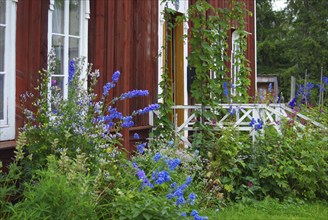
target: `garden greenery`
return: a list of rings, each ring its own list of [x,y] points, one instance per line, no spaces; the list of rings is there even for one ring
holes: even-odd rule
[[[253,119],[250,124],[259,134],[256,142],[252,142],[249,136],[233,129],[215,129],[202,123],[197,123],[201,131],[193,134],[193,148],[187,150],[170,138],[173,130],[160,137],[158,133],[153,133],[152,139],[149,143],[140,141],[138,134],[134,134],[137,150],[129,160],[125,154],[125,146],[122,146],[122,129],[134,126],[133,117],[156,110],[162,111],[162,116],[166,114],[166,122],[170,122],[170,106],[152,104],[124,116],[116,106],[117,102],[131,98],[149,95],[147,90],[134,90],[126,92],[110,100],[107,93],[116,86],[121,73],[117,71],[113,73],[111,82],[106,83],[101,94],[95,94],[93,89],[97,82],[99,71],[91,72],[91,65],[86,68],[83,59],[77,59],[70,62],[68,98],[63,100],[61,91],[51,77],[56,67],[56,59],[52,51],[49,56],[49,69],[41,72],[37,95],[26,94],[21,97],[27,122],[18,137],[15,160],[8,168],[8,173],[0,173],[0,218],[15,219],[41,219],[45,218],[64,219],[206,219],[206,208],[218,209],[226,206],[229,202],[259,200],[269,197],[274,197],[281,200],[292,199],[314,200],[319,199],[328,200],[328,168],[327,130],[308,126],[303,130],[296,127],[290,121],[281,121],[281,134],[276,133],[272,127],[264,125],[262,119]],[[247,63],[242,54],[245,50],[243,24],[241,20],[243,14],[242,5],[237,1],[231,2],[236,6],[231,10],[215,10],[203,0],[199,0],[190,10],[190,14],[193,27],[191,31],[196,37],[190,42],[194,49],[189,59],[196,69],[193,93],[201,104],[213,106],[218,102],[235,100],[229,93],[231,86],[225,72],[224,62],[227,58],[226,53],[226,32],[230,27],[230,18],[240,22],[236,31],[241,34],[241,52],[238,56],[241,82],[247,86]],[[164,98],[170,93],[170,89],[165,87],[166,81],[161,83]],[[215,16],[199,16],[209,12],[223,16],[223,20],[218,21]],[[210,78],[208,73],[214,69],[218,78]],[[204,112],[201,116],[210,118],[215,114]],[[169,126],[157,127],[159,133],[163,129],[174,129]],[[322,107],[317,113],[327,113],[326,107]],[[243,96],[236,96],[237,101],[241,101]],[[235,114],[235,109],[229,109],[230,114]],[[224,59],[211,59],[223,55]],[[245,94],[237,88],[237,94]],[[32,108],[28,108],[28,103],[32,103]],[[325,121],[327,116],[320,114]]]
[[[51,74],[55,69],[55,57],[52,51],[49,56],[49,69],[41,72],[40,84],[37,88],[38,96],[33,96],[29,94],[22,96],[22,103],[33,102],[33,108],[24,110],[27,121],[19,136],[16,152],[16,161],[10,165],[8,174],[1,173],[0,177],[1,189],[1,207],[0,214],[1,218],[16,218],[38,219],[43,218],[70,219],[175,219],[183,216],[194,219],[207,219],[195,210],[199,209],[197,196],[193,189],[193,171],[187,169],[191,165],[195,167],[196,163],[190,154],[187,158],[184,151],[179,150],[173,142],[167,143],[167,150],[149,146],[143,142],[138,142],[136,147],[139,153],[129,161],[125,154],[125,146],[121,146],[121,129],[134,126],[133,117],[140,114],[146,114],[159,108],[158,104],[152,104],[142,109],[136,110],[129,115],[124,115],[114,107],[116,103],[125,99],[149,95],[147,90],[132,90],[108,100],[108,91],[116,86],[121,72],[117,71],[112,75],[112,81],[105,84],[100,98],[92,92],[100,73],[91,71],[87,68],[87,77],[83,79],[84,63],[80,58],[70,62],[68,98],[63,100],[60,89],[51,82]],[[83,87],[89,78],[89,89]],[[139,134],[134,134],[135,139],[139,138]]]

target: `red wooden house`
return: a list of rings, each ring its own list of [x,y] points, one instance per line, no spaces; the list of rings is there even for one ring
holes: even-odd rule
[[[149,89],[150,96],[142,98],[127,100],[119,106],[125,114],[129,114],[132,110],[141,108],[149,104],[158,102],[159,84],[163,60],[159,55],[163,45],[164,19],[161,12],[165,9],[160,0],[0,0],[0,159],[8,159],[12,153],[19,130],[23,125],[24,121],[20,104],[20,95],[28,91],[33,93],[39,77],[38,70],[47,67],[47,55],[50,48],[54,48],[57,56],[61,61],[61,73],[51,76],[58,82],[58,86],[62,87],[64,96],[67,92],[68,65],[70,59],[79,56],[85,56],[95,69],[99,69],[101,74],[96,92],[101,93],[104,84],[111,79],[112,73],[116,70],[120,70],[122,74],[118,85],[113,91],[112,96],[133,89]],[[176,83],[173,90],[176,104],[188,104],[187,81],[187,67],[188,45],[179,37],[188,32],[188,23],[176,27],[174,48],[171,52],[175,64],[174,79]],[[253,16],[245,15],[247,36],[247,58],[250,62],[251,72],[251,86],[249,90],[250,95],[255,95],[256,75],[255,41],[256,39],[255,0],[243,0],[248,10],[252,12]],[[122,131],[125,137],[132,137],[135,132],[139,132],[145,136],[150,129],[148,116],[138,117],[135,127]],[[177,0],[174,4],[170,2],[169,7],[181,14],[186,13],[188,8],[195,0]],[[208,0],[214,7],[228,7],[229,0]],[[232,45],[234,32],[231,28],[229,44]],[[126,138],[124,145],[128,147],[130,138]]]

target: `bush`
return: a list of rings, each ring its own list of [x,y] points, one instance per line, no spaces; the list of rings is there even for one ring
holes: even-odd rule
[[[73,161],[64,155],[58,162],[54,156],[48,156],[48,169],[37,170],[37,175],[33,181],[33,182],[25,184],[26,188],[23,195],[24,199],[13,207],[11,219],[97,219],[97,213],[94,211],[97,204],[96,197],[93,192],[91,186],[92,179],[81,169],[84,161],[82,156],[78,161]],[[70,167],[69,170],[65,170],[65,167]]]

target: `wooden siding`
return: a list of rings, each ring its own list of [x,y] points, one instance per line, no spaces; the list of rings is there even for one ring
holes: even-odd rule
[[[158,22],[158,1],[130,0],[111,1],[103,0],[91,0],[90,5],[89,42],[89,62],[93,63],[93,67],[100,70],[100,77],[96,92],[101,95],[103,86],[106,82],[111,81],[111,76],[115,70],[121,71],[121,75],[119,83],[111,92],[110,97],[117,96],[123,92],[135,89],[147,89],[150,94],[148,97],[140,97],[122,102],[118,104],[118,108],[126,115],[130,114],[134,110],[139,109],[157,101],[157,94],[158,84],[157,80]],[[142,137],[146,137],[148,130],[148,115],[135,118],[137,127],[123,130],[124,137],[132,137],[135,132],[140,132]],[[124,144],[130,150],[129,138],[126,138]]]
[[[20,0],[17,4],[16,44],[16,137],[18,134],[18,129],[24,126],[24,120],[20,103],[20,95],[29,92],[35,92],[34,89],[37,86],[39,77],[38,71],[47,67],[47,28],[49,1],[47,0],[40,1]]]

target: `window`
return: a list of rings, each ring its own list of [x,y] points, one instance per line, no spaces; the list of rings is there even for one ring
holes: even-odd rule
[[[56,72],[51,77],[51,85],[59,87],[63,97],[66,98],[68,91],[68,78],[69,62],[74,58],[79,57],[83,57],[87,58],[87,51],[89,8],[89,0],[50,0],[49,18],[48,25],[48,39],[49,51],[53,48],[56,55]]]
[[[232,89],[231,94],[235,96],[236,94],[236,87],[239,86],[238,81],[238,76],[239,68],[240,68],[238,64],[239,61],[236,55],[240,49],[239,38],[239,34],[238,36],[237,31],[234,31],[232,34],[232,41],[231,60],[231,77]]]
[[[0,141],[11,140],[15,138],[15,53],[16,49],[15,44],[16,40],[16,0],[0,0]]]

